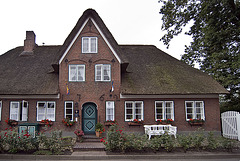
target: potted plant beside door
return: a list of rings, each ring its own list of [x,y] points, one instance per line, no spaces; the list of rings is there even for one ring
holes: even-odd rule
[[[99,137],[101,137],[102,134],[105,130],[103,124],[102,124],[99,122],[98,122],[95,127],[96,136]]]

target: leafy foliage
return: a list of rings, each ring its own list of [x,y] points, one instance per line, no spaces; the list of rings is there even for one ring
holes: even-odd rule
[[[160,136],[151,137],[149,141],[147,135],[141,135],[132,133],[128,134],[123,131],[116,123],[110,127],[110,129],[107,133],[107,138],[102,138],[101,141],[105,146],[107,151],[116,152],[134,152],[151,151],[155,152],[163,150],[169,152],[173,151],[177,148],[183,149],[186,153],[189,149],[200,150],[216,150],[214,149],[221,150],[231,150],[235,148],[239,148],[237,144],[237,141],[224,138],[221,136],[217,136],[210,132],[207,135],[204,131],[200,129],[187,135],[182,134],[178,135],[176,139],[172,136],[166,133]]]
[[[169,46],[171,39],[181,33],[186,25],[190,25],[190,30],[184,34],[192,36],[193,40],[190,45],[185,47],[185,54],[181,56],[183,61],[193,66],[196,62],[199,64],[201,70],[211,75],[230,92],[230,93],[225,96],[222,106],[227,107],[233,107],[239,111],[240,111],[239,99],[240,78],[240,35],[240,2],[232,0],[213,0],[209,1],[201,0],[158,0],[163,4],[160,10],[160,14],[162,14],[162,30],[168,31],[161,39],[165,45]]]

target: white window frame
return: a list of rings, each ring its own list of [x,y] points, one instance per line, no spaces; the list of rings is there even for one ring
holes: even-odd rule
[[[114,101],[106,101],[106,121],[114,121],[115,119],[115,105]]]
[[[162,117],[161,121],[162,120],[172,119],[174,122],[174,102],[172,101],[155,101],[155,120],[158,120],[157,115],[158,115],[157,110],[158,109],[160,108],[158,107],[157,106],[158,103],[162,103]],[[171,109],[171,114],[170,112],[171,118],[167,118],[167,110],[168,108]],[[169,103],[171,103],[171,107],[167,107],[168,102]]]
[[[95,81],[102,81],[107,82],[111,81],[111,64],[96,64],[95,67]],[[109,74],[105,75],[104,74],[104,70],[105,68],[109,68],[107,69],[109,72]],[[109,77],[109,79],[105,79],[105,76]],[[100,67],[100,70],[97,68]],[[100,71],[100,73],[97,72]],[[100,76],[100,80],[99,78]]]
[[[81,64],[73,64],[69,65],[69,81],[72,82],[84,82],[85,80],[85,65]],[[80,72],[84,73],[82,74],[83,76],[83,80],[80,80],[79,77],[79,67],[82,68],[83,66],[83,70]],[[73,79],[72,73],[74,72],[74,71],[72,71],[71,67],[75,67],[75,71],[76,72],[75,75],[76,79]]]
[[[143,120],[144,120],[144,106],[143,101],[125,101],[125,121],[133,121],[134,119]],[[139,104],[141,104],[140,111],[142,113],[137,113],[136,110],[140,108],[136,107],[137,104],[141,103]],[[127,113],[127,110],[131,110],[133,112],[131,113]],[[133,117],[130,119],[127,118],[127,114],[128,115]],[[127,104],[132,104],[132,106],[131,107],[127,107]],[[140,116],[140,118],[138,117],[136,116]]]
[[[96,37],[82,37],[82,53],[97,53],[98,51],[98,38]],[[93,50],[93,45],[95,45],[95,50]],[[97,42],[94,44],[92,44],[93,41]],[[87,44],[83,44],[86,42],[87,42]]]
[[[10,104],[10,119],[12,119],[18,121],[27,121],[28,119],[28,102],[23,100],[24,101],[19,102],[21,101],[11,101]],[[17,104],[17,109],[14,110],[13,108],[13,104]],[[13,115],[16,115],[16,117],[13,117]]]
[[[72,117],[74,117],[73,112],[74,105],[73,101],[65,101],[65,107],[64,105],[65,109],[64,118],[68,118],[66,117],[70,115],[72,119],[71,120],[72,122],[74,118]],[[72,104],[71,108],[67,108],[67,104]],[[71,110],[71,114],[67,114],[67,110],[71,109],[69,110]]]
[[[204,101],[185,101],[185,109],[186,117],[186,121],[188,121],[191,119],[187,117],[189,116],[188,115],[192,114],[190,115],[192,115],[192,119],[200,119],[205,120],[205,112],[204,107],[205,109],[204,105]],[[188,108],[192,108],[192,113],[188,113]],[[187,104],[190,103],[194,106],[191,107],[188,107]],[[197,107],[197,103],[203,104],[201,105],[203,106],[199,107]],[[199,108],[200,112],[201,113],[196,112],[198,111],[197,109]],[[197,117],[197,115],[200,115],[200,118]]]
[[[1,121],[2,109],[2,101],[0,101],[0,121]]]
[[[41,120],[48,119],[52,121],[55,121],[56,106],[56,102],[54,101],[38,101],[37,104],[37,121],[41,121]],[[43,118],[41,119],[39,117],[40,112],[39,114],[39,107],[40,109],[39,104],[42,103],[45,105],[43,106],[44,110],[43,113],[41,113],[43,116]],[[54,106],[54,113],[50,113],[50,109],[52,108],[49,108],[49,104],[53,104]],[[54,115],[51,119],[51,116],[49,119],[49,115]]]

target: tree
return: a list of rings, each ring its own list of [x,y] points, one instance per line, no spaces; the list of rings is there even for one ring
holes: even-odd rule
[[[239,94],[240,82],[240,4],[239,0],[159,0],[162,5],[159,13],[162,14],[162,30],[166,31],[166,33],[161,39],[166,46],[169,47],[170,42],[174,37],[181,33],[183,29],[186,25],[190,25],[190,29],[185,34],[192,36],[193,40],[189,46],[185,46],[185,54],[182,55],[182,60],[190,65],[199,64],[199,69],[214,77],[217,81],[225,87],[230,92],[224,98],[223,107],[233,107],[239,111],[240,111],[240,98]]]

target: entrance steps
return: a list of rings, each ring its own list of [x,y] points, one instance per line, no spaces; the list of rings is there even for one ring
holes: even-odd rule
[[[99,138],[94,135],[84,135],[83,138],[83,142],[76,142],[76,143],[73,148],[74,152],[85,151],[104,151],[105,149],[105,148],[104,144],[100,142],[100,139],[102,138]]]

